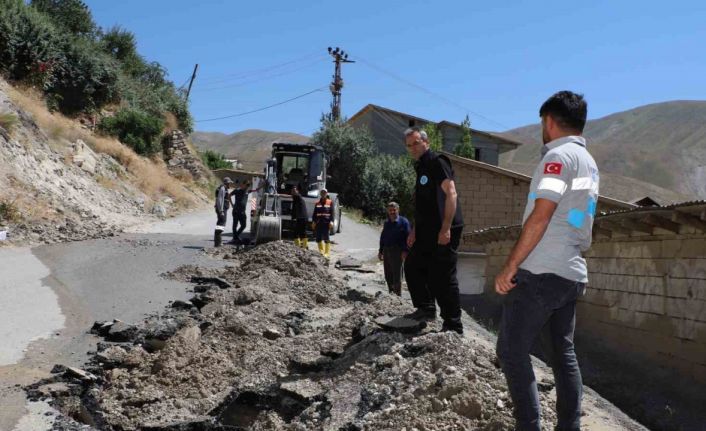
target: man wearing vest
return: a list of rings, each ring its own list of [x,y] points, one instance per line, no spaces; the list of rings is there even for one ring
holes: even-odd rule
[[[540,332],[546,331],[541,338],[555,377],[556,393],[557,430],[580,430],[582,382],[573,344],[577,298],[582,295],[588,280],[586,262],[580,253],[591,247],[592,227],[598,198],[599,174],[595,161],[586,149],[586,140],[581,136],[586,122],[587,105],[582,95],[562,90],[550,97],[540,108],[543,138],[542,159],[533,175],[521,233],[503,268],[495,280],[495,292],[505,296],[498,340],[497,351],[513,402],[517,430],[541,430],[540,406],[536,382],[530,359],[530,351]]]
[[[217,215],[217,224],[214,233],[214,247],[220,247],[222,242],[222,233],[225,228],[227,219],[227,212],[230,205],[230,201],[228,189],[233,185],[233,181],[228,177],[224,177],[222,184],[215,190],[215,203],[214,207]]]
[[[320,193],[320,200],[316,202],[312,218],[313,228],[316,238],[317,245],[320,252],[327,260],[330,256],[330,246],[329,233],[333,224],[332,217],[332,203],[328,196],[326,189],[322,189]]]
[[[426,133],[415,128],[405,130],[405,144],[410,155],[416,161],[415,206],[415,222],[407,240],[410,251],[404,266],[408,288],[416,311],[406,316],[423,322],[436,320],[436,308],[435,301],[439,303],[440,313],[443,320],[442,331],[453,331],[463,334],[458,283],[456,274],[457,252],[463,227],[461,210],[458,205],[453,172],[450,161],[446,156],[437,154],[431,151]]]

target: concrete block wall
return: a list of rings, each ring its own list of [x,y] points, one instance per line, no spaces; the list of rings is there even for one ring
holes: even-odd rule
[[[577,337],[596,341],[591,344],[605,350],[607,354],[616,355],[627,354],[644,360],[646,364],[702,384],[706,383],[706,235],[685,227],[680,235],[648,235],[594,241],[592,248],[586,253],[589,272],[589,285],[585,296],[580,299],[577,308]],[[514,241],[502,241],[486,244],[487,258],[485,292],[489,300],[499,303],[502,299],[494,293],[493,282],[511,249]]]
[[[454,162],[453,166],[455,174],[457,190],[465,224],[465,232],[493,226],[505,226],[521,223],[524,209],[529,191],[529,182],[521,180],[463,163]]]

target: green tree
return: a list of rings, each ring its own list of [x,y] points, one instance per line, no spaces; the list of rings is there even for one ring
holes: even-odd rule
[[[312,143],[322,146],[325,150],[328,160],[328,174],[332,177],[327,183],[328,188],[338,193],[342,202],[347,205],[358,207],[363,198],[362,185],[362,175],[365,171],[367,162],[375,153],[375,146],[373,137],[367,130],[354,128],[343,120],[335,121],[323,115],[321,119],[321,128],[312,137]]]
[[[383,219],[386,215],[386,206],[389,201],[396,201],[400,206],[400,213],[408,217],[413,216],[413,197],[415,178],[415,174],[410,158],[406,156],[397,157],[386,154],[380,154],[371,158],[368,162],[362,178],[363,196],[360,206],[366,216],[372,219]]]
[[[466,158],[473,159],[475,158],[475,151],[472,142],[470,126],[470,120],[467,114],[461,124],[461,131],[462,133],[461,142],[455,146],[453,151],[455,155]]]
[[[212,170],[221,169],[232,169],[233,167],[231,163],[226,160],[224,155],[211,150],[207,150],[203,152],[200,152],[200,156],[203,162],[208,168]]]
[[[73,35],[82,36],[94,36],[97,30],[97,26],[93,20],[92,15],[86,4],[79,0],[32,0],[30,4],[39,11],[49,16],[57,26],[65,29]]]
[[[421,129],[426,132],[429,140],[430,149],[435,152],[440,152],[443,148],[443,137],[439,128],[436,123],[428,123]]]

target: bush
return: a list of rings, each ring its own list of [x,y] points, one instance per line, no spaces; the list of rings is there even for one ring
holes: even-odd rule
[[[129,146],[138,154],[147,156],[155,153],[161,149],[159,145],[159,137],[164,126],[163,119],[138,110],[127,108],[123,108],[116,113],[113,117],[104,117],[99,124],[99,129],[105,133],[117,137],[120,141]]]
[[[65,37],[61,42],[62,52],[56,66],[53,81],[46,90],[50,98],[54,100],[56,105],[63,113],[72,114],[84,111],[94,111],[111,102],[115,102],[119,99],[118,84],[118,67],[116,62],[97,48],[95,44],[86,40],[72,40]]]
[[[0,224],[5,223],[9,223],[18,221],[21,217],[19,210],[18,210],[14,201],[0,200]]]
[[[7,74],[10,79],[17,80],[28,80],[43,88],[45,83],[49,79],[52,69],[60,55],[58,46],[59,34],[49,20],[45,16],[33,9],[26,6],[22,0],[0,0],[0,70]]]
[[[81,0],[32,0],[30,4],[35,9],[47,15],[57,27],[61,28],[73,35],[80,36],[93,36],[97,30],[97,26],[93,20],[92,15],[88,7]]]
[[[212,170],[221,169],[233,169],[232,163],[225,160],[225,156],[221,154],[211,150],[207,150],[199,154],[203,162],[208,168]]]

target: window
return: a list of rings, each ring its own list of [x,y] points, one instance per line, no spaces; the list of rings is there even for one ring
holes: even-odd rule
[[[478,161],[482,160],[481,159],[481,150],[477,148],[475,148],[474,151],[474,159]]]

